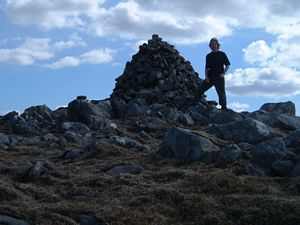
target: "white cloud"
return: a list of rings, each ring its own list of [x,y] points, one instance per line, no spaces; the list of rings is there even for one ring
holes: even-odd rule
[[[262,96],[266,97],[285,96],[289,96],[293,95],[300,94],[300,72],[286,67],[275,66],[271,68],[267,67],[257,68],[253,68],[239,69],[230,74],[226,78],[227,84],[227,88],[230,93],[235,95],[246,96]]]
[[[251,4],[245,0],[229,0],[224,2],[217,0],[206,1],[202,0],[191,0],[187,1],[177,0],[172,0],[172,4],[168,1],[160,1],[130,0],[118,2],[108,8],[104,6],[104,0],[45,0],[41,1],[35,0],[6,0],[5,10],[11,21],[18,24],[35,25],[47,29],[71,27],[83,32],[87,31],[101,37],[110,37],[115,36],[120,38],[140,40],[141,39],[147,39],[154,33],[158,33],[163,37],[176,43],[189,44],[207,42],[212,36],[216,36],[220,38],[231,35],[234,29],[242,27],[255,28],[262,28],[277,35],[281,35],[290,26],[295,26],[299,24],[300,4],[295,0],[282,0],[270,1],[252,0]]]
[[[248,104],[246,104],[238,102],[233,102],[231,103],[227,106],[237,112],[247,111],[250,107]]]
[[[279,35],[275,41],[269,46],[265,41],[261,40],[253,42],[244,49],[244,59],[251,64],[256,63],[257,67],[255,68],[242,68],[235,71],[227,76],[228,89],[230,93],[243,96],[263,96],[268,97],[291,96],[300,94],[300,70],[300,37],[299,33],[295,33],[291,28],[299,28],[300,24],[298,25],[286,25],[285,28],[286,33]]]
[[[67,67],[75,67],[79,65],[80,63],[80,59],[79,59],[75,57],[67,56],[63,58],[62,58],[59,60],[51,64],[45,65],[45,67],[53,69],[57,69]]]
[[[54,56],[51,50],[49,43],[49,39],[47,38],[42,38],[40,39],[34,38],[32,39],[27,39],[19,46],[15,48],[9,49],[0,49],[0,61],[2,62],[6,62],[23,65],[29,65],[34,63],[35,61],[40,60],[45,60],[53,58]]]
[[[69,37],[69,40],[65,41],[52,42],[50,38],[26,38],[22,43],[17,46],[13,48],[0,48],[0,62],[11,63],[21,65],[31,65],[39,61],[49,60],[55,57],[56,52],[64,49],[73,48],[86,45],[86,43],[82,41],[80,37],[74,34]],[[22,38],[14,38],[10,40],[3,40],[6,42],[15,40],[22,41]]]
[[[107,63],[111,61],[113,57],[113,54],[117,51],[112,49],[106,48],[102,48],[104,49],[100,49],[92,50],[88,52],[81,55],[80,57],[82,61],[83,62],[93,64],[98,64]]]
[[[81,55],[79,57],[67,56],[58,60],[59,61],[54,62],[51,64],[46,64],[45,67],[48,68],[54,69],[58,69],[66,67],[74,67],[78,66],[82,64],[102,64],[111,62],[113,58],[113,56],[116,52],[116,50],[107,48],[102,48],[104,49],[98,49],[92,50]]]
[[[273,56],[273,51],[267,44],[264,40],[260,40],[258,41],[252,42],[247,48],[243,49],[244,55],[244,59],[252,64],[257,62],[261,64],[265,64],[269,58]]]
[[[53,48],[56,50],[61,50],[76,47],[82,46],[86,46],[87,44],[83,41],[81,37],[76,34],[71,34],[68,41],[60,41],[53,44]]]
[[[93,14],[96,9],[98,8],[98,4],[101,4],[105,1],[101,0],[93,0],[89,1],[83,0],[45,0],[41,1],[37,0],[6,0],[6,12],[13,22],[18,24],[31,25],[36,25],[42,27],[46,29],[58,28],[71,27],[84,27],[86,24],[88,22],[80,17],[87,14]]]
[[[101,37],[106,36],[116,36],[121,38],[134,39],[149,39],[153,33],[157,33],[167,39],[177,43],[188,44],[204,42],[208,40],[212,36],[217,36],[221,37],[230,35],[232,31],[231,24],[235,24],[235,20],[231,18],[222,18],[222,20],[210,15],[196,16],[191,16],[187,14],[177,14],[170,10],[166,11],[161,10],[161,8],[147,9],[138,4],[140,2],[130,1],[122,2],[109,9],[103,9],[94,19],[88,29],[92,33]]]
[[[273,43],[273,47],[276,51],[276,55],[272,59],[271,63],[277,65],[282,65],[288,67],[300,69],[300,33],[292,36],[286,37],[279,36],[276,42]]]

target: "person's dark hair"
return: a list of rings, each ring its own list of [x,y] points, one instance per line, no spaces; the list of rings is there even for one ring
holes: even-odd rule
[[[211,47],[211,42],[214,41],[217,43],[218,50],[220,48],[220,44],[217,38],[214,37],[213,39],[212,37],[209,43],[209,47]]]

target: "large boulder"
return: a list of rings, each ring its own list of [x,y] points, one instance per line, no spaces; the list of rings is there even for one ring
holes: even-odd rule
[[[5,149],[7,149],[9,144],[10,144],[10,141],[8,136],[2,133],[0,133],[0,150]]]
[[[229,109],[225,111],[221,111],[216,109],[209,111],[208,116],[211,122],[214,123],[218,124],[222,124],[234,121],[240,121],[244,118],[243,115],[234,111]]]
[[[267,167],[272,165],[273,162],[284,159],[287,153],[284,141],[280,138],[276,137],[272,138],[272,139],[264,141],[257,145],[252,149],[250,153],[252,157],[253,161],[257,162],[259,164]]]
[[[114,116],[111,104],[109,100],[95,101],[90,101],[84,98],[76,98],[78,99],[74,100],[68,104],[68,115],[71,121],[76,122],[81,122],[93,128],[100,127],[107,123],[107,120],[111,119]]]
[[[297,129],[297,130],[290,132],[284,139],[284,140],[286,147],[300,147],[300,129]]]
[[[23,117],[16,114],[17,115],[13,115],[6,120],[5,121],[3,125],[4,130],[9,133],[22,134],[38,134],[40,129],[39,125],[40,123],[35,119],[31,119],[28,121],[26,121]]]
[[[51,109],[47,108],[49,107],[45,105],[40,105],[36,106],[33,106],[26,109],[25,110],[21,115],[26,121],[32,120],[36,120],[41,123],[49,123],[53,122],[53,117]]]
[[[238,146],[234,144],[229,144],[231,145],[226,145],[225,147],[220,150],[217,156],[216,163],[217,166],[222,167],[222,168],[227,166],[235,162],[240,159],[241,159],[241,150]]]
[[[176,127],[172,127],[166,134],[163,140],[161,149],[161,153],[170,156],[174,156],[179,159],[198,161],[210,158],[214,156],[219,149],[219,147],[206,138],[193,133],[189,130],[184,129]]]
[[[227,140],[230,140],[236,142],[234,143],[246,142],[254,144],[259,142],[264,141],[273,137],[273,132],[271,128],[264,124],[256,120],[249,118],[245,118],[245,119],[215,126],[210,127],[206,130],[210,133],[216,135],[220,138]]]
[[[288,102],[272,103],[267,103],[263,104],[260,108],[260,110],[263,110],[269,112],[280,114],[286,114],[290,115],[295,116],[296,108],[294,103],[290,101],[286,101]]]
[[[269,112],[262,111],[258,111],[258,112],[253,113],[252,112],[251,117],[268,125],[274,128],[277,128],[281,130],[285,130],[288,131],[298,129],[300,128],[300,117],[296,117],[289,114],[267,113]]]

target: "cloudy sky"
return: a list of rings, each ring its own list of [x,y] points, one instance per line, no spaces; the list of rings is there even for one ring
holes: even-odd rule
[[[174,45],[185,59],[191,61],[194,68],[203,79],[205,56],[210,51],[208,44],[211,37],[219,38],[222,50],[226,52],[232,64],[230,70],[226,76],[226,82],[229,107],[237,111],[254,111],[267,102],[293,101],[297,107],[297,114],[300,114],[300,2],[296,0],[252,0],[250,4],[248,0],[184,0],[88,0],[0,0],[0,115],[14,110],[21,112],[30,106],[45,104],[52,109],[66,105],[79,95],[85,95],[90,99],[103,99],[109,97],[114,87],[116,78],[123,73],[126,62],[131,60],[131,56],[137,52],[139,45],[151,38],[152,34],[157,33],[166,41]],[[207,100],[217,100],[214,88],[207,92]]]

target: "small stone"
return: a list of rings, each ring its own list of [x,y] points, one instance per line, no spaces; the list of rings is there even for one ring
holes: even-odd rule
[[[77,96],[77,100],[86,100],[87,98],[87,96],[82,96],[84,95],[80,96]]]

